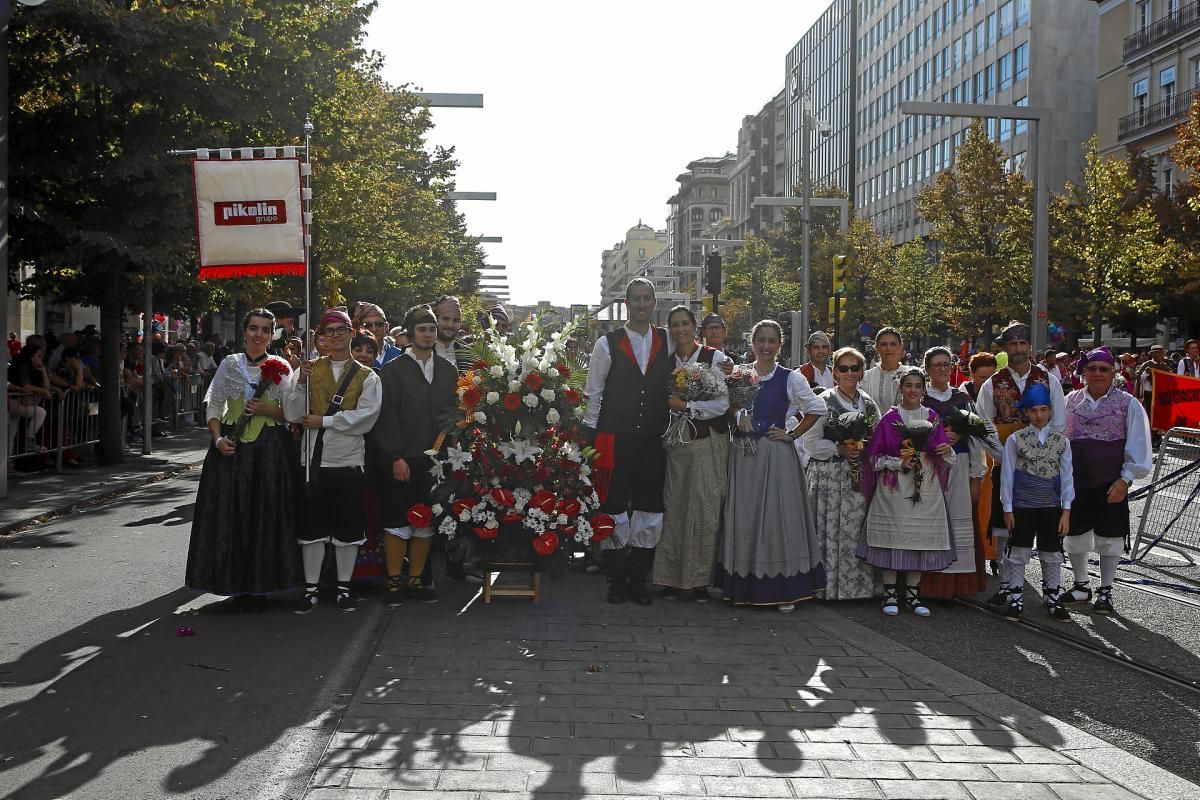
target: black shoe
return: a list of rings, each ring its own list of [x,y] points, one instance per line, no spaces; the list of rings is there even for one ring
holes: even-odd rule
[[[708,589],[705,587],[697,587],[692,590],[692,600],[697,603],[708,603],[711,598]]]
[[[1092,601],[1093,597],[1091,590],[1086,582],[1075,582],[1072,588],[1062,595],[1061,602],[1069,604],[1074,603],[1087,603]]]
[[[1011,590],[1007,588],[1002,588],[987,600],[988,605],[996,607],[1006,607],[1009,603],[1009,599],[1011,594]]]
[[[648,606],[652,604],[652,598],[646,586],[643,582],[635,582],[631,579],[628,589],[628,597],[636,604],[642,606]]]
[[[316,585],[306,585],[306,591],[298,598],[293,606],[293,613],[302,615],[311,612],[318,604],[318,594]]]
[[[348,586],[344,584],[339,584],[337,592],[336,602],[339,609],[344,612],[353,612],[357,610],[358,602]]]
[[[1052,619],[1059,622],[1069,622],[1071,618],[1069,612],[1061,605],[1062,595],[1059,589],[1044,591],[1043,597],[1047,612]]]
[[[615,582],[610,585],[607,601],[612,604],[624,604],[628,598],[627,588],[625,584]]]
[[[439,602],[439,598],[434,588],[429,586],[419,585],[413,585],[410,589],[410,596],[414,599],[427,604],[433,604]]]
[[[1002,612],[1005,617],[1016,619],[1021,618],[1023,610],[1023,594],[1019,593],[1011,593],[1007,604],[1004,608]]]
[[[385,603],[387,608],[392,609],[402,606],[403,588],[402,580],[400,576],[388,576],[388,586],[386,599]]]
[[[1098,589],[1096,600],[1093,606],[1093,612],[1097,614],[1106,615],[1115,615],[1115,608],[1112,601],[1111,595],[1112,587],[1102,587]]]

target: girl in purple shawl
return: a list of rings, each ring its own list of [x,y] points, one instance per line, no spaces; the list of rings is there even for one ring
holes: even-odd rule
[[[920,573],[943,570],[956,560],[946,500],[950,469],[956,458],[937,413],[921,404],[925,393],[925,375],[918,368],[908,368],[900,375],[900,403],[883,415],[868,445],[861,484],[869,506],[857,553],[859,558],[883,570],[884,593],[882,611],[892,617],[899,613],[897,589],[898,572],[906,572],[904,604],[915,614],[926,618],[931,613],[919,596]]]

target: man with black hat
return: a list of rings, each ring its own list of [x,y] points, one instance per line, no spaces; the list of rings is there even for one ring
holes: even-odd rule
[[[437,439],[439,418],[457,405],[457,372],[448,360],[434,355],[439,321],[428,305],[411,308],[405,316],[404,325],[412,340],[410,348],[384,366],[380,373],[382,385],[382,409],[372,435],[383,471],[380,489],[385,560],[388,577],[388,607],[400,606],[400,597],[407,592],[422,602],[437,602],[437,595],[432,586],[421,578],[428,560],[434,529],[409,515],[414,506],[427,503],[433,486],[432,459],[426,453]],[[402,585],[401,570],[406,555],[410,566],[408,587]]]
[[[809,336],[806,348],[809,357],[809,361],[800,366],[799,370],[806,379],[813,390],[818,393],[824,390],[831,390],[833,386],[833,372],[828,363],[829,356],[832,350],[832,344],[827,334],[823,331],[816,331]]]
[[[601,556],[610,584],[609,603],[623,603],[627,598],[642,606],[652,602],[645,584],[662,530],[666,458],[661,439],[668,417],[668,380],[675,367],[670,340],[665,330],[650,324],[656,301],[653,284],[644,278],[635,278],[627,285],[625,299],[629,319],[625,325],[597,340],[591,355],[585,393],[588,402],[582,425],[595,431],[595,448],[600,452],[593,477],[602,498],[602,510],[613,517],[616,524],[612,536],[601,543]]]
[[[1008,356],[1008,367],[995,373],[981,387],[978,394],[977,409],[979,416],[994,421],[1001,444],[1005,443],[1010,435],[1024,428],[1030,423],[1019,403],[1028,386],[1035,384],[1046,385],[1049,394],[1051,414],[1048,428],[1062,433],[1065,426],[1065,399],[1061,383],[1054,378],[1042,367],[1031,362],[1031,329],[1029,325],[1014,321],[1005,328],[1000,337]],[[994,466],[992,478],[991,533],[998,559],[1004,560],[1009,536],[1009,532],[1004,516],[1001,495],[1001,465]],[[1011,592],[1003,586],[988,602],[997,606],[1008,606]],[[1018,569],[1014,562],[1003,574]],[[1058,557],[1061,564],[1061,552]]]
[[[287,352],[288,340],[294,337],[304,339],[303,332],[297,329],[297,321],[300,315],[306,313],[304,308],[293,307],[288,301],[272,301],[264,306],[275,315],[276,327],[267,351],[271,354],[286,358]],[[309,347],[306,341],[305,348]]]
[[[720,362],[719,367],[726,375],[731,374],[735,363],[739,363],[743,360],[725,350],[725,343],[727,332],[726,324],[718,313],[712,312],[705,316],[701,321],[700,332],[705,345],[719,351],[728,357]]]

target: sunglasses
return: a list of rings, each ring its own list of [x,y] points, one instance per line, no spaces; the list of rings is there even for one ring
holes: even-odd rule
[[[1109,372],[1113,371],[1113,368],[1107,365],[1090,365],[1084,368],[1086,372]]]
[[[860,372],[862,371],[862,365],[856,364],[842,364],[835,367],[839,373]]]
[[[381,321],[374,321],[364,322],[363,325],[364,327],[374,329],[381,328],[386,329],[389,327],[389,323],[385,320]]]

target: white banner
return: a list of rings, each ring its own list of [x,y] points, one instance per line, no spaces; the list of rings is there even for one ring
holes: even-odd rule
[[[201,279],[274,274],[305,274],[305,229],[302,212],[300,160],[296,158],[281,159],[193,160]]]

